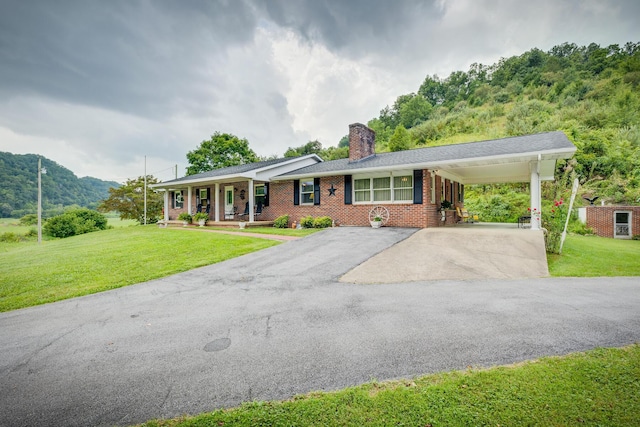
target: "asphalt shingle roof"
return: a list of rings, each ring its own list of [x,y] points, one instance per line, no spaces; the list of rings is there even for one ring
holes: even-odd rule
[[[264,161],[234,166],[217,169],[193,175],[187,176],[173,180],[163,182],[163,184],[172,183],[179,183],[183,181],[189,181],[204,178],[208,178],[231,175],[240,174],[274,165],[293,160],[293,158],[280,158]]]
[[[344,159],[322,162],[280,175],[279,177],[320,174],[332,172],[356,171],[360,169],[380,168],[419,164],[426,164],[497,156],[514,155],[536,152],[571,149],[575,147],[562,131],[544,133],[483,141],[422,148],[395,152],[382,153],[354,162]]]

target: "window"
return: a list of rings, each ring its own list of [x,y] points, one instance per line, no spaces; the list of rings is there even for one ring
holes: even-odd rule
[[[182,191],[175,191],[174,194],[174,207],[179,209],[183,208],[184,204],[184,200],[183,196]]]
[[[371,199],[370,179],[358,179],[354,180],[354,196],[355,202],[369,202]]]
[[[304,204],[314,204],[314,181],[313,180],[309,181],[300,181],[301,203]]]
[[[259,204],[264,206],[265,199],[266,193],[264,184],[260,185],[256,185],[254,188],[255,204],[257,205]]]
[[[386,177],[382,178],[372,178],[373,186],[373,202],[387,201],[391,201],[391,181],[390,177]]]
[[[394,178],[393,182],[394,190],[394,201],[413,201],[413,176],[399,176]]]
[[[389,202],[387,203],[398,202],[413,202],[413,175],[392,176],[355,179],[353,182],[354,196],[355,203]]]

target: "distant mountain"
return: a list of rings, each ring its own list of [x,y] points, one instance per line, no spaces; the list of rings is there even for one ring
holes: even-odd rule
[[[95,208],[99,202],[109,196],[108,189],[112,187],[120,187],[119,183],[112,181],[103,181],[96,178],[88,177],[78,178],[73,172],[51,160],[34,154],[19,155],[0,151],[0,217],[20,217],[29,213],[37,213],[37,173],[38,157],[41,157],[42,167],[46,169],[46,173],[42,175],[42,199],[44,216],[48,217],[61,212],[65,207],[75,205],[84,207]]]

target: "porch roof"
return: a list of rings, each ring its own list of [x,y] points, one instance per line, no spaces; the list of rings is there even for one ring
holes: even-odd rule
[[[343,159],[319,163],[275,176],[271,180],[284,180],[348,174],[363,174],[408,169],[425,169],[436,170],[438,174],[465,184],[497,183],[502,182],[527,182],[530,178],[530,163],[539,160],[541,180],[553,180],[556,160],[572,157],[576,148],[562,131],[551,132],[476,142],[422,148],[403,151],[377,154],[355,162]]]
[[[185,188],[189,186],[251,179],[268,181],[274,175],[279,174],[304,167],[322,161],[316,154],[297,157],[281,158],[217,169],[164,182],[156,184],[150,185],[151,188],[158,189],[174,189]]]

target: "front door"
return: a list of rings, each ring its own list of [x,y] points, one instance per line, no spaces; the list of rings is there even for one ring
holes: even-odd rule
[[[234,186],[225,186],[225,219],[234,219]]]

